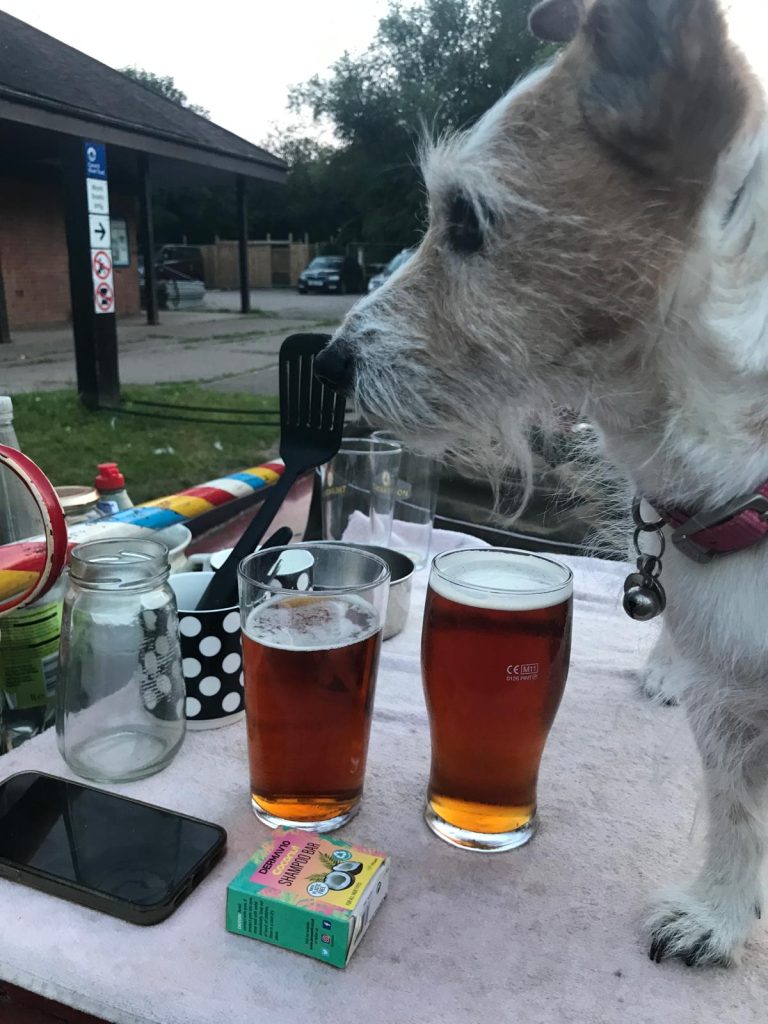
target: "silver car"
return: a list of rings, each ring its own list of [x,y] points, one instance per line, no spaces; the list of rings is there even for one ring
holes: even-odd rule
[[[386,282],[393,272],[406,263],[413,255],[415,250],[411,249],[405,249],[392,258],[381,271],[370,278],[368,285],[368,292],[374,291]]]

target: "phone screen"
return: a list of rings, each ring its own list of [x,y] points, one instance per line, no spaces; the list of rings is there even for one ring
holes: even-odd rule
[[[166,904],[182,882],[224,842],[222,828],[51,776],[31,772],[13,776],[0,786],[0,860],[17,867],[30,869],[142,908]]]

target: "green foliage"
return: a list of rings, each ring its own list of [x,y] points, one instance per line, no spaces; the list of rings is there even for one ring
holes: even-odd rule
[[[313,171],[332,183],[349,204],[345,222],[336,224],[340,236],[358,240],[413,242],[420,232],[423,200],[420,178],[415,159],[419,141],[425,132],[431,135],[468,127],[515,83],[517,79],[548,52],[527,30],[528,0],[425,0],[412,7],[393,0],[369,48],[358,58],[346,53],[333,67],[330,78],[315,77],[292,92],[291,105],[296,113],[308,108],[317,124],[331,124],[339,146],[323,154],[323,167],[303,148],[294,153],[289,189]]]
[[[206,108],[189,102],[187,95],[177,87],[172,76],[159,76],[148,70],[134,66],[128,66],[120,69],[121,73],[154,92],[170,100],[180,106],[190,110],[199,115],[209,119],[211,114]]]
[[[289,166],[287,186],[265,184],[250,191],[249,222],[251,237],[302,235],[307,231],[313,241],[330,240],[340,252],[346,242],[390,243],[390,254],[417,241],[424,227],[424,196],[416,157],[422,135],[466,128],[510,88],[519,77],[550,53],[527,30],[527,16],[533,0],[422,0],[414,5],[392,0],[369,47],[358,57],[346,53],[334,64],[328,77],[314,77],[291,92],[290,103],[298,123],[265,139],[265,147],[287,159]],[[184,235],[193,244],[236,235],[234,188],[181,190],[158,197],[156,204],[156,234],[158,242],[178,240]]]
[[[164,496],[234,471],[260,464],[275,447],[278,427],[187,422],[91,411],[82,406],[74,389],[54,391],[14,395],[14,421],[22,449],[47,473],[55,485],[88,484],[93,480],[98,462],[117,460],[126,478],[128,491],[135,503]],[[276,410],[278,400],[267,396],[211,391],[193,383],[123,387],[123,399],[149,400],[179,406],[202,406],[232,409],[231,414],[193,413],[188,415],[220,420],[237,420],[240,410]],[[153,407],[133,407],[153,414]]]

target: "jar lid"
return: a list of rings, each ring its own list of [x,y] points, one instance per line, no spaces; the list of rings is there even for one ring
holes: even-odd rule
[[[76,485],[63,485],[55,488],[66,516],[86,510],[96,505],[99,500],[99,493],[91,487]]]

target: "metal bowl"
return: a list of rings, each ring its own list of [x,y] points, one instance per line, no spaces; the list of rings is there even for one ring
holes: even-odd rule
[[[381,558],[388,566],[391,574],[388,604],[383,633],[383,640],[388,640],[401,632],[406,623],[411,601],[411,595],[415,565],[409,557],[398,551],[379,546],[339,541],[323,541],[318,543],[355,548],[368,552]]]
[[[155,533],[154,538],[165,544],[169,550],[169,561],[172,573],[184,571],[186,564],[186,551],[193,537],[188,527],[182,524],[174,524]]]

